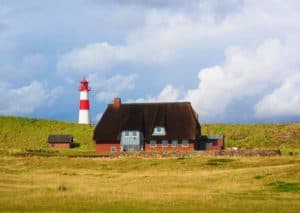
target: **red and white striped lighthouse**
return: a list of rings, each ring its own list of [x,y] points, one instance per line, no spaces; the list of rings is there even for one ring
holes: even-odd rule
[[[89,102],[89,96],[88,94],[91,89],[90,88],[88,84],[89,83],[86,79],[85,76],[80,82],[80,88],[79,86],[80,96],[80,101],[79,118],[78,123],[81,124],[90,124],[90,119]]]

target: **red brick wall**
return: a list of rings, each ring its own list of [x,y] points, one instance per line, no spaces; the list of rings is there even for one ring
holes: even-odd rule
[[[110,142],[104,143],[102,142],[101,144],[97,144],[95,145],[95,149],[96,153],[111,153],[111,149],[112,147],[116,147],[116,153],[120,153],[120,144],[118,143],[108,143]]]
[[[162,148],[161,143],[157,143],[157,146],[155,147],[151,147],[149,143],[145,142],[145,151],[151,151],[151,150],[155,151],[159,150],[160,151],[186,151],[184,152],[193,151],[194,149],[194,141],[190,139],[188,147],[182,147],[182,144],[180,143],[176,146],[178,147],[172,147],[172,145],[168,143],[168,147],[163,147]],[[96,142],[95,149],[96,153],[111,153],[111,149],[112,147],[116,147],[116,153],[120,153],[120,151],[121,147],[119,143],[113,142],[101,142],[101,144],[99,143],[98,145]]]
[[[51,147],[54,148],[70,148],[70,144],[68,143],[52,143],[48,145]]]
[[[210,150],[220,150],[224,148],[224,140],[222,139],[218,139],[217,141],[217,145],[212,146],[208,146],[207,148],[208,152]]]
[[[155,151],[159,150],[160,151],[185,151],[183,152],[193,151],[194,149],[194,142],[193,140],[189,140],[189,144],[188,147],[182,147],[182,144],[180,143],[178,143],[177,147],[172,147],[172,143],[171,145],[169,142],[168,147],[162,147],[162,145],[159,141],[156,145],[156,147],[152,147],[151,148],[150,143],[146,142],[145,145],[145,151],[151,151],[151,150]]]

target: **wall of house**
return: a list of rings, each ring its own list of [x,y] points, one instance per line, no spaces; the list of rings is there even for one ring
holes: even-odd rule
[[[117,142],[101,142],[101,144],[97,144],[96,142],[95,149],[96,153],[120,153],[121,149],[121,147],[119,143]],[[112,152],[112,147],[115,147],[116,151],[117,152]]]
[[[188,147],[182,147],[182,144],[180,143],[176,146],[178,147],[172,147],[172,145],[168,143],[168,147],[163,147],[160,141],[159,140],[156,147],[151,147],[149,142],[145,142],[145,146],[144,147],[145,151],[185,151],[183,152],[193,151],[195,143],[194,140],[189,140],[189,144]],[[112,147],[115,147],[116,151],[115,153],[119,153],[122,151],[121,146],[119,143],[113,142],[101,142],[101,145],[100,143],[95,145],[95,149],[96,153],[113,153],[112,151]]]
[[[48,147],[57,148],[70,148],[70,143],[52,143],[48,145],[50,146]]]
[[[162,146],[161,141],[157,141],[156,147],[151,147],[149,141],[147,142],[145,142],[145,151],[183,151],[185,152],[192,151],[194,150],[195,142],[194,140],[189,140],[189,144],[188,147],[182,147],[182,144],[180,143],[178,143],[177,147],[172,147],[172,145],[169,141],[168,147],[164,147]]]

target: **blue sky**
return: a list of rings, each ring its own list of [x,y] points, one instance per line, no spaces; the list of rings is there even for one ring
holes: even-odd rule
[[[300,3],[296,0],[281,1],[277,0],[226,0],[222,1],[214,0],[114,0],[110,1],[98,0],[59,0],[43,1],[29,0],[25,1],[7,0],[0,0],[0,90],[2,97],[0,104],[0,115],[24,116],[71,121],[78,121],[78,85],[81,78],[86,75],[92,88],[90,101],[93,122],[97,122],[107,105],[116,96],[121,97],[123,102],[190,101],[199,115],[200,121],[208,123],[217,122],[243,123],[262,122],[300,122]]]

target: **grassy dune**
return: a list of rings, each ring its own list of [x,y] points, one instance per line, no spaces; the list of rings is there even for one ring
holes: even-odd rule
[[[15,117],[0,117],[0,149],[4,150],[37,149],[48,149],[47,138],[49,134],[72,134],[76,142],[80,144],[80,146],[72,150],[72,152],[94,152],[94,145],[92,137],[94,127],[92,126],[80,125],[76,123],[63,122]],[[257,148],[281,148],[290,149],[300,148],[300,124],[216,124],[202,124],[202,134],[225,134],[226,147]]]
[[[49,134],[69,134],[73,135],[76,143],[80,143],[79,147],[74,150],[79,151],[93,151],[94,145],[92,138],[93,126],[81,125],[75,123],[65,122],[36,119],[13,117],[0,117],[0,149],[14,149],[18,150],[23,149],[48,149],[48,144],[47,142]]]
[[[243,148],[300,148],[300,124],[299,123],[295,124],[202,124],[202,134],[221,134],[225,135],[226,139],[226,143],[227,147],[234,147],[232,146]]]
[[[0,211],[49,211],[53,212],[64,211],[138,212],[300,212],[300,160],[299,156],[238,158],[204,157],[164,159],[145,159],[129,158],[107,159],[99,158],[95,159],[55,157],[48,158],[42,157],[19,158],[4,156],[0,158]]]

